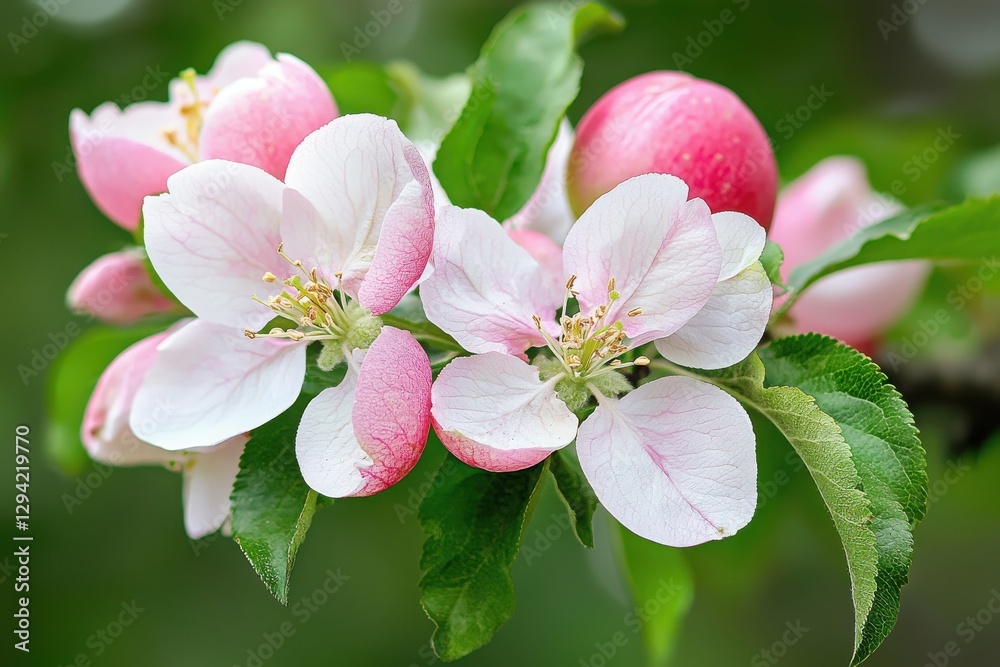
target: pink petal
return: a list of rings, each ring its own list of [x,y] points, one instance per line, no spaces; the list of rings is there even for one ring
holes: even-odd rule
[[[922,291],[931,270],[930,262],[888,262],[853,268],[822,279],[810,287],[802,294],[789,312],[796,331],[802,333],[815,331],[828,335],[856,347],[865,347],[908,311]]]
[[[442,370],[433,386],[431,413],[435,430],[443,443],[457,458],[470,465],[495,472],[507,472],[527,468],[545,459],[549,454],[570,444],[576,435],[578,420],[554,391],[555,379],[545,382],[540,381],[538,369],[512,356],[492,352],[484,354],[457,358]]]
[[[79,176],[91,197],[103,213],[126,230],[133,231],[138,227],[144,196],[166,192],[168,177],[184,167],[187,161],[168,149],[165,142],[155,134],[164,127],[162,111],[170,113],[167,105],[147,106],[155,103],[134,104],[125,114],[109,103],[98,108],[91,119],[78,109],[71,113],[70,136]]]
[[[224,161],[209,161],[192,165],[170,178],[168,194],[147,198],[144,208],[146,248],[155,270],[174,295],[202,319],[239,328],[259,329],[273,317],[271,311],[252,300],[252,295],[277,291],[260,280],[268,270],[285,279],[291,272],[291,266],[277,255],[283,186],[280,182],[255,167]]]
[[[225,47],[218,55],[209,73],[202,78],[211,87],[219,90],[239,79],[257,75],[263,68],[275,61],[269,50],[261,44],[249,41],[239,41]]]
[[[431,188],[426,169],[415,148],[402,134],[394,121],[367,114],[341,117],[307,137],[291,157],[285,181],[311,204],[316,215],[290,217],[283,223],[282,234],[290,254],[305,261],[312,258],[340,258],[336,264],[316,263],[328,280],[341,271],[346,292],[356,298],[374,262],[376,266],[372,286],[364,291],[367,299],[380,310],[406,282],[406,292],[421,275],[423,266],[417,270],[428,244],[428,230],[433,228],[432,209],[428,209]],[[383,229],[386,225],[386,249],[379,250]],[[399,274],[394,280],[389,275],[397,261]],[[415,182],[421,190],[419,195],[407,185]],[[302,224],[309,225],[314,229],[297,229]]]
[[[672,377],[648,382],[620,399],[600,399],[598,409],[580,425],[577,446],[581,467],[604,507],[623,525],[644,538],[670,546],[685,547],[730,536],[747,524],[753,515],[757,501],[755,439],[749,417],[736,400],[718,388],[690,378]]]
[[[293,56],[280,54],[275,62],[267,64],[256,76],[240,78],[224,86],[211,102],[205,115],[200,137],[200,152],[202,159],[221,158],[255,166],[278,178],[283,178],[292,153],[307,135],[334,119],[337,111],[328,87],[310,67]]]
[[[247,339],[239,330],[197,319],[176,332],[160,345],[157,359],[136,395],[130,419],[131,428],[142,439],[165,449],[176,451],[214,445],[266,423],[290,407],[299,394],[304,376],[306,345],[269,339]]]
[[[132,345],[115,358],[102,374],[89,400],[85,412],[81,432],[81,439],[89,455],[97,462],[117,466],[155,464],[166,465],[177,458],[176,454],[151,445],[137,438],[129,426],[129,417],[135,395],[156,358],[158,345],[167,337],[168,333],[162,333],[144,339]]]
[[[329,497],[367,496],[383,491],[401,480],[416,464],[424,448],[428,434],[431,384],[431,368],[426,354],[410,333],[386,326],[376,340],[363,356],[358,373],[351,369],[341,385],[325,390],[308,405],[300,424],[296,439],[296,453],[303,476],[310,487]],[[355,359],[360,360],[363,354],[356,350]]]
[[[67,301],[70,308],[75,311],[89,314],[103,321],[115,324],[131,324],[148,315],[172,310],[175,304],[154,285],[148,273],[143,251],[137,247],[105,255],[96,260],[81,272],[68,289]]]
[[[204,451],[191,455],[190,460],[184,467],[183,499],[184,503],[184,521],[186,532],[191,539],[199,539],[222,528],[227,528],[231,513],[230,495],[239,469],[239,462],[248,438],[244,435],[239,435]]]
[[[474,353],[497,352],[519,354],[532,347],[545,345],[545,341],[533,323],[532,316],[537,314],[548,328],[553,329],[556,305],[562,300],[554,295],[537,262],[524,250],[507,237],[500,225],[482,211],[449,206],[438,210],[433,260],[434,272],[421,286],[421,297],[428,319],[451,335],[467,350]]]
[[[683,182],[672,176],[649,174],[630,179],[599,199],[582,215],[568,235],[564,248],[565,271],[577,277],[575,288],[580,292],[581,309],[589,313],[597,306],[608,302],[608,282],[613,278],[620,297],[608,311],[607,322],[621,321],[628,336],[637,344],[672,334],[699,311],[712,293],[721,273],[722,252],[708,207],[699,199],[687,201],[687,189]],[[642,314],[630,318],[626,313],[641,307]]]

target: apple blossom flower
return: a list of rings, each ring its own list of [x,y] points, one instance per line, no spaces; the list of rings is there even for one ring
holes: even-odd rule
[[[428,172],[415,147],[405,139],[393,121],[368,114],[341,117],[308,136],[291,157],[284,184],[256,167],[216,160],[195,164],[169,178],[167,194],[147,198],[144,208],[147,250],[156,269],[173,294],[198,317],[161,343],[160,353],[136,399],[131,424],[144,439],[168,450],[211,445],[262,425],[285,411],[299,397],[306,366],[306,345],[319,344],[317,364],[324,371],[346,362],[348,374],[339,386],[325,390],[310,403],[300,425],[296,448],[304,478],[317,491],[332,496],[369,495],[394,484],[413,467],[426,442],[431,378],[428,358],[410,333],[382,325],[378,316],[389,311],[419,280],[430,255],[434,228],[434,203]],[[161,400],[169,400],[175,410],[146,432],[140,425]]]
[[[715,83],[697,79],[683,72],[657,71],[635,77],[617,86],[600,98],[585,114],[578,126],[568,170],[569,196],[574,211],[580,213],[600,196],[628,178],[646,173],[673,174],[688,183],[694,196],[702,198],[713,211],[737,211],[748,215],[766,229],[770,223],[777,193],[777,168],[769,138],[755,116],[732,91]]]
[[[306,135],[336,117],[337,109],[327,86],[309,66],[291,55],[280,54],[274,59],[263,45],[241,41],[222,50],[209,74],[197,77],[191,69],[169,83],[169,102],[142,101],[120,109],[111,101],[96,108],[90,117],[78,108],[70,116],[71,142],[80,178],[97,206],[116,223],[130,231],[136,228],[140,218],[143,196],[165,192],[169,176],[191,163],[216,157],[256,166],[281,179],[293,150]]]
[[[81,435],[84,446],[93,460],[103,464],[117,466],[160,465],[183,473],[184,524],[187,534],[195,540],[221,529],[227,532],[231,509],[229,499],[238,470],[240,456],[248,439],[244,434],[237,435],[212,448],[195,448],[172,453],[139,439],[129,425],[129,417],[135,396],[157,356],[157,347],[169,336],[166,332],[143,339],[128,348],[115,358],[102,374],[86,406]],[[170,404],[159,405],[160,415],[169,414]]]
[[[545,282],[540,264],[484,212],[447,206],[438,213],[432,274],[420,287],[427,317],[474,355],[457,358],[442,370],[432,389],[431,422],[444,445],[464,463],[499,473],[531,467],[575,440],[582,469],[603,504],[620,522],[639,535],[664,544],[685,546],[728,536],[747,524],[754,511],[756,496],[754,437],[748,416],[736,400],[714,386],[686,377],[659,378],[634,390],[622,370],[651,363],[645,356],[634,356],[636,348],[654,340],[667,358],[692,366],[714,369],[740,360],[754,350],[768,321],[772,288],[758,259],[764,244],[764,229],[740,213],[712,213],[702,199],[689,199],[686,184],[671,175],[644,175],[628,180],[600,198],[580,218],[566,237],[562,260],[568,278],[558,291]],[[576,415],[594,399],[598,407],[581,423]],[[568,315],[571,298],[580,306],[576,315]],[[529,364],[527,352],[540,347]]]
[[[902,206],[888,197],[877,195],[869,185],[864,165],[857,158],[833,157],[822,161],[784,190],[779,200],[770,235],[784,250],[782,277],[786,280],[793,269],[814,259],[863,228],[901,212]],[[837,338],[869,353],[881,334],[909,309],[921,291],[931,268],[929,263],[917,261],[881,263],[849,269],[819,280],[800,296],[789,312],[795,330],[799,332],[815,331]]]
[[[88,314],[100,320],[115,324],[131,324],[149,315],[170,312],[177,305],[153,284],[145,264],[145,252],[140,248],[130,248],[102,256],[85,268],[72,283],[67,294],[67,302],[70,310]]]

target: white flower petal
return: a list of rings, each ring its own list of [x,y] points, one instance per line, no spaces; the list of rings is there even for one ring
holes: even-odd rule
[[[716,229],[720,245],[723,251],[722,270],[719,278],[720,282],[732,278],[758,261],[766,243],[766,231],[749,216],[738,212],[722,212],[711,215]]]
[[[671,361],[687,367],[706,369],[726,368],[746,358],[756,347],[762,338],[770,316],[773,297],[773,289],[764,268],[758,261],[735,276],[719,283],[703,308],[677,332],[668,337],[655,341],[656,348],[662,356]]]
[[[159,348],[157,359],[136,396],[130,419],[131,428],[140,439],[163,448],[175,451],[214,445],[264,424],[285,411],[297,399],[305,373],[305,344],[278,341],[271,339],[248,339],[237,330],[203,321],[193,321],[169,337]]]
[[[282,278],[290,275],[289,267],[277,254],[283,185],[277,179],[254,167],[216,159],[191,165],[169,178],[167,194],[146,198],[143,208],[145,246],[156,272],[175,296],[202,319],[239,328],[258,329],[274,316],[269,310],[252,300],[252,295],[263,293],[262,277],[268,270]]]
[[[607,322],[622,321],[626,333],[635,345],[672,334],[699,311],[710,296],[720,275],[722,252],[708,206],[699,199],[687,200],[687,186],[675,176],[648,174],[630,179],[601,197],[581,216],[568,235],[564,247],[565,272],[575,275],[581,308],[588,313],[608,300],[608,283],[613,278],[620,297],[608,311]],[[642,314],[630,317],[625,314],[640,308]]]
[[[736,400],[718,388],[690,378],[670,377],[644,384],[621,399],[602,399],[596,411],[581,424],[576,444],[581,467],[602,504],[623,525],[644,538],[670,546],[685,547],[730,536],[747,524],[753,515],[757,500],[755,440],[749,417]]]
[[[554,323],[556,300],[542,270],[529,253],[510,239],[499,224],[482,211],[448,206],[438,211],[433,260],[434,272],[421,286],[421,297],[428,319],[451,335],[467,350],[474,353],[497,352],[520,354],[530,347],[545,345],[545,340],[533,323],[532,316],[537,314],[552,333],[558,333]]]
[[[545,459],[549,454],[570,444],[577,433],[578,420],[553,390],[554,382],[541,382],[538,369],[514,357],[495,352],[456,359],[443,369],[432,387],[431,414],[435,430],[446,447],[459,459],[470,465],[497,472],[513,471],[529,467]]]
[[[194,455],[184,468],[183,492],[185,529],[191,539],[198,539],[228,526],[231,510],[230,496],[239,468],[239,461],[248,438],[241,435]]]

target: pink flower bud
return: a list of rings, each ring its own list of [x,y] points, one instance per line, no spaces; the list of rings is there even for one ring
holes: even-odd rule
[[[879,195],[871,189],[863,163],[851,157],[832,157],[821,162],[785,189],[779,199],[769,236],[782,247],[785,256],[781,275],[786,280],[793,269],[822,255],[825,251],[866,227],[898,213],[902,207],[889,197]],[[879,337],[892,323],[907,311],[921,291],[930,269],[928,262],[884,262],[855,268],[823,278],[805,291],[789,312],[798,332],[814,331],[834,337],[865,351],[871,351]]]
[[[144,196],[166,192],[168,177],[195,161],[219,158],[259,167],[279,179],[283,178],[292,152],[307,135],[337,117],[337,109],[328,87],[313,69],[293,56],[282,54],[273,57],[263,45],[240,41],[222,50],[209,74],[200,77],[189,72],[167,83],[166,74],[150,66],[121,108],[111,101],[101,105],[89,115],[76,108],[69,117],[71,142],[79,176],[97,206],[116,223],[130,231],[138,226]],[[153,98],[161,85],[169,90],[169,102],[139,101]]]
[[[713,212],[736,211],[748,215],[766,228],[771,221],[777,190],[777,169],[769,138],[755,116],[735,94],[725,87],[678,72],[658,71],[637,76],[613,88],[591,107],[580,122],[568,169],[569,197],[578,216],[599,197],[629,178],[646,173],[661,173],[676,175],[688,184],[691,196],[703,198]]]
[[[72,310],[88,314],[108,323],[119,324],[130,324],[147,315],[171,311],[176,305],[154,285],[148,273],[143,252],[138,247],[100,257],[81,272],[70,286],[67,296],[68,305]]]

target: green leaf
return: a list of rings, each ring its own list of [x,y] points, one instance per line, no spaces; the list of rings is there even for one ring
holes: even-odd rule
[[[302,399],[277,418],[254,431],[243,453],[231,496],[233,536],[268,589],[283,604],[287,604],[290,576],[297,551],[304,539],[317,505],[317,494],[307,486],[300,473],[295,454],[295,436],[299,421],[308,401]]]
[[[583,474],[577,462],[572,460],[568,452],[561,450],[549,456],[549,469],[553,477],[559,495],[566,505],[578,539],[585,547],[594,548],[593,515],[598,504],[598,499]]]
[[[765,367],[758,355],[754,354],[730,369],[692,374],[710,380],[769,418],[783,434],[804,462],[832,516],[846,552],[855,610],[855,643],[856,651],[865,639],[864,633],[876,603],[879,572],[879,551],[876,536],[872,529],[873,505],[861,488],[861,479],[849,446],[835,420],[819,408],[815,399],[796,387],[778,386],[764,387]],[[883,604],[884,596],[877,599]]]
[[[418,296],[408,295],[402,299],[398,305],[389,312],[380,316],[383,324],[409,331],[418,342],[424,343],[442,350],[466,354],[463,348],[448,334],[427,319]]]
[[[643,611],[642,634],[650,665],[657,667],[669,664],[681,625],[689,610],[694,598],[694,579],[682,550],[650,542],[619,525],[620,545],[619,560],[636,606]]]
[[[759,260],[763,266],[769,279],[772,284],[784,287],[784,284],[781,278],[780,271],[784,258],[784,253],[780,246],[772,240],[768,239]]]
[[[347,366],[346,362],[340,364],[328,372],[319,368],[318,358],[323,348],[321,342],[308,345],[307,351],[306,370],[302,390],[303,394],[314,396],[328,388],[338,386],[346,376]]]
[[[621,29],[622,20],[599,4],[529,4],[513,10],[495,29],[469,72],[472,89],[461,115],[443,141],[434,164],[434,170],[451,201],[458,206],[482,209],[498,220],[504,220],[522,208],[537,187],[544,169],[545,159],[566,110],[578,94],[583,65],[574,50],[578,41],[591,34]]]
[[[126,329],[103,327],[93,328],[81,333],[81,325],[72,321],[63,332],[68,337],[77,336],[55,359],[52,370],[48,377],[47,392],[49,421],[47,435],[47,454],[66,474],[79,475],[91,461],[82,445],[80,434],[86,405],[103,371],[124,350],[141,339],[164,330],[166,324],[144,325]]]
[[[876,537],[879,555],[875,604],[866,621],[853,664],[859,664],[873,652],[892,629],[898,613],[901,587],[907,582],[912,550],[911,529],[925,514],[928,486],[925,455],[911,414],[899,394],[876,365],[861,353],[830,338],[811,334],[780,339],[759,352],[766,369],[766,385],[795,385],[816,399],[817,406],[837,422],[850,449],[864,489],[872,505],[874,520],[871,527]]]
[[[388,64],[385,70],[408,99],[408,114],[405,123],[407,137],[416,143],[427,143],[437,147],[443,138],[452,127],[469,97],[471,85],[467,74],[461,73],[441,78],[429,76],[410,63],[405,61]]]
[[[891,260],[923,259],[943,262],[984,263],[996,267],[996,255],[1000,253],[1000,195],[988,198],[970,199],[961,204],[941,210],[915,209],[862,229],[847,240],[831,249],[815,260],[797,267],[788,278],[791,289],[799,292],[826,275],[855,266]]]
[[[485,645],[514,612],[515,600],[511,569],[518,552],[521,536],[536,503],[545,463],[517,472],[497,474],[470,467],[449,455],[441,466],[419,510],[420,522],[427,537],[421,561],[421,605],[437,627],[431,641],[438,656],[447,661],[458,659]]]
[[[397,80],[384,68],[378,64],[359,61],[319,70],[321,76],[330,88],[336,102],[340,115],[363,113],[371,113],[397,120],[403,130],[406,131],[406,121],[410,112],[410,99],[401,89]]]

